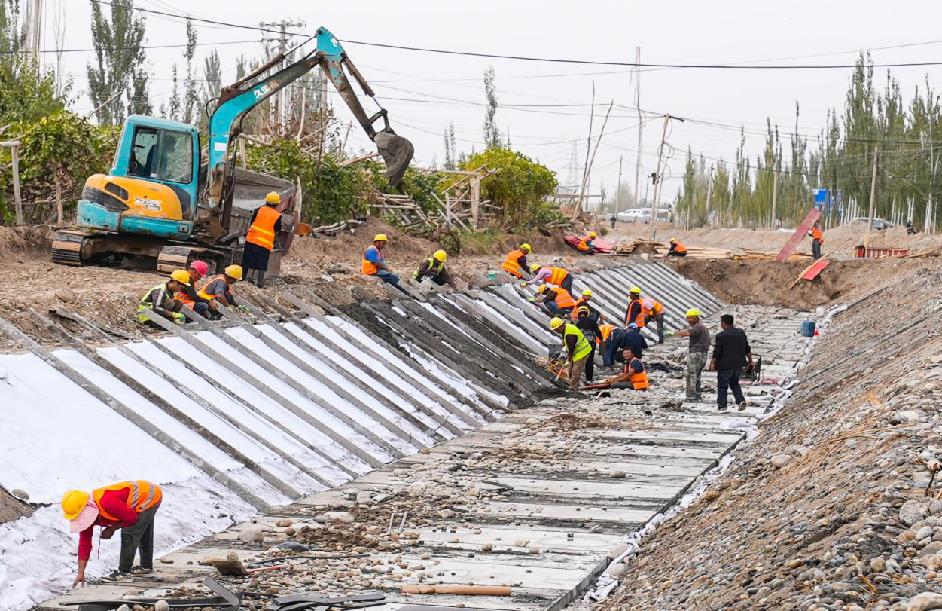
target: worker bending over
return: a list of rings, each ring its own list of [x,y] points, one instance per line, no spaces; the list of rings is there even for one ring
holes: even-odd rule
[[[626,326],[633,323],[640,329],[646,325],[647,319],[647,313],[644,303],[641,298],[641,289],[637,286],[632,286],[629,290],[629,302],[626,309],[625,322]]]
[[[243,270],[241,266],[237,265],[229,265],[224,269],[224,273],[211,278],[198,293],[200,297],[207,300],[226,307],[241,307],[237,304],[232,291],[232,285],[243,279]],[[221,316],[214,307],[210,312],[210,318],[218,318]]]
[[[186,320],[184,315],[181,311],[183,303],[175,299],[174,295],[182,292],[191,285],[190,274],[185,270],[179,269],[172,272],[169,280],[152,288],[142,297],[138,307],[138,321],[143,324],[157,328],[160,328],[145,316],[145,311],[151,311],[177,324],[184,324]]]
[[[512,251],[508,254],[502,265],[502,270],[513,276],[519,280],[523,280],[525,272],[528,270],[526,258],[531,252],[531,247],[528,243],[524,243],[519,248]]]
[[[687,256],[687,247],[674,238],[673,237],[670,241],[670,246],[667,255],[668,256],[684,257]]]
[[[717,402],[719,411],[725,411],[727,407],[727,391],[731,390],[740,411],[744,410],[747,404],[740,386],[739,381],[744,366],[753,367],[751,349],[745,332],[741,329],[734,327],[734,319],[732,315],[725,314],[720,317],[722,330],[715,338],[713,352],[708,370],[717,372]]]
[[[185,287],[183,291],[174,294],[174,299],[181,302],[185,306],[193,310],[198,314],[206,318],[210,317],[210,309],[212,302],[200,297],[196,288],[197,282],[208,274],[208,264],[200,260],[191,262],[186,270],[189,275],[190,281],[190,285]]]
[[[710,345],[710,332],[701,321],[701,312],[695,308],[686,311],[686,318],[689,325],[687,329],[676,332],[676,336],[689,338],[686,379],[686,401],[700,402],[702,398],[702,372],[706,365],[707,355]]]
[[[281,212],[277,209],[281,202],[281,196],[275,191],[266,194],[265,203],[254,211],[245,238],[245,242],[242,260],[242,267],[246,272],[249,281],[253,281],[259,287],[264,286],[264,277],[268,269],[270,254],[275,247],[277,234],[282,229]]]
[[[820,223],[820,221],[816,221],[809,233],[812,239],[812,255],[813,259],[818,259],[822,257],[822,247],[824,240],[824,233]]]
[[[82,490],[70,490],[62,497],[61,506],[65,517],[70,523],[70,532],[79,533],[78,556],[78,569],[73,585],[85,582],[85,570],[92,550],[94,526],[101,527],[100,539],[110,539],[117,530],[121,529],[121,543],[118,569],[112,574],[112,578],[122,575],[153,573],[154,519],[162,500],[162,489],[157,485],[146,480],[120,482],[96,489],[90,493]],[[140,565],[132,568],[134,557],[139,551]]]
[[[576,310],[576,325],[583,334],[590,346],[591,351],[587,359],[584,371],[586,383],[592,383],[594,372],[594,360],[596,349],[597,341],[601,336],[601,331],[599,327],[599,314],[585,305],[581,305]]]
[[[619,373],[604,380],[602,383],[611,388],[616,389],[622,389],[645,390],[649,387],[649,382],[645,366],[638,355],[634,354],[633,350],[629,347],[624,350],[622,355],[625,364],[623,370]]]
[[[546,312],[551,316],[558,316],[563,317],[570,316],[576,303],[570,293],[565,289],[545,284],[537,288],[537,294],[543,297],[542,305]]]
[[[635,324],[633,322],[625,328],[616,328],[612,330],[605,344],[603,353],[603,365],[607,367],[613,367],[616,361],[622,361],[622,352],[629,347],[637,358],[642,358],[644,350],[648,348],[647,340],[640,334],[639,330]]]
[[[429,278],[432,282],[440,286],[447,284],[453,288],[457,288],[455,280],[445,267],[448,257],[446,251],[439,249],[430,257],[422,261],[413,276],[413,279],[420,284],[425,278]]]
[[[386,264],[383,252],[387,244],[388,240],[386,234],[375,234],[372,245],[364,251],[361,263],[361,270],[363,274],[378,277],[385,282],[393,285],[398,286],[399,279]]]
[[[645,320],[646,324],[649,324],[655,321],[659,344],[663,344],[664,340],[665,309],[662,303],[654,299],[649,298],[645,298],[642,303],[643,308],[647,312]]]
[[[577,245],[577,249],[580,253],[589,255],[594,254],[594,241],[597,237],[597,233],[594,231],[590,231],[587,235],[583,237]]]
[[[530,273],[536,275],[526,284],[551,284],[566,290],[572,293],[573,276],[570,271],[565,268],[557,266],[541,266],[534,264],[530,266]]]
[[[583,374],[588,358],[591,353],[591,347],[583,334],[575,325],[566,322],[560,318],[553,318],[549,324],[551,330],[560,334],[563,338],[563,346],[567,354],[567,363],[569,375],[569,384],[571,389],[576,390]]]

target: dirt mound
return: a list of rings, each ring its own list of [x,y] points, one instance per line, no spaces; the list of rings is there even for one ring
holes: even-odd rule
[[[9,227],[0,226],[0,255],[7,256],[15,256],[19,254],[35,254],[41,252],[48,252],[51,247],[51,239],[52,229],[48,226],[37,226]]]
[[[0,524],[7,523],[32,514],[34,510],[30,505],[18,499],[1,487],[0,488]]]
[[[781,263],[773,261],[737,261],[725,259],[683,259],[670,262],[680,273],[692,279],[712,293],[729,303],[770,305],[779,305],[800,309],[809,309],[834,302],[855,299],[908,271],[937,265],[922,259],[835,260],[813,281],[799,281],[794,287],[788,288],[807,265],[806,263]]]

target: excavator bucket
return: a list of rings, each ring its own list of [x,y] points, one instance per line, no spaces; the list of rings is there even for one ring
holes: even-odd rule
[[[398,185],[402,178],[412,159],[414,150],[413,144],[407,139],[396,134],[392,129],[388,127],[377,133],[374,139],[377,148],[385,163],[389,186],[394,187]]]

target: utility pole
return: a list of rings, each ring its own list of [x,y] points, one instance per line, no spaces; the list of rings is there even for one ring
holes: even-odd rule
[[[620,155],[619,160],[619,169],[618,180],[616,188],[614,213],[616,216],[619,211],[620,195],[620,190],[622,179],[622,167],[623,157],[624,156]]]
[[[670,114],[665,114],[660,145],[658,149],[658,158],[656,170],[653,176],[655,190],[654,191],[654,198],[651,205],[651,220],[652,230],[651,239],[654,240],[656,235],[656,229],[657,213],[661,191],[662,175],[661,173],[664,149],[666,145],[667,130],[669,123],[672,118]],[[683,119],[674,118],[679,121],[683,122]]]
[[[772,199],[771,214],[771,227],[773,230],[777,229],[777,196],[778,174],[773,164],[772,170],[773,176]]]
[[[288,28],[293,27],[303,27],[307,24],[303,22],[294,22],[282,20],[278,22],[262,22],[258,25],[263,28],[278,28],[280,34],[275,38],[263,38],[263,43],[269,41],[278,43],[279,47],[279,52],[282,57],[282,60],[279,66],[279,70],[286,68],[288,64],[288,41],[289,37],[294,35],[288,33]],[[289,106],[288,87],[283,87],[278,94],[278,111],[277,109],[279,128],[278,126],[279,135],[284,136],[286,132],[287,125],[289,118]]]
[[[872,165],[872,175],[870,192],[869,213],[864,242],[864,247],[869,248],[870,240],[871,227],[873,222],[875,207],[875,186],[877,175],[877,161],[878,153],[875,148]]]
[[[635,197],[636,205],[640,205],[640,188],[642,143],[643,128],[642,115],[640,107],[640,76],[641,72],[640,68],[641,48],[636,46],[635,73],[634,71],[635,81],[635,91],[634,104],[637,110],[638,120],[638,136],[636,158]]]

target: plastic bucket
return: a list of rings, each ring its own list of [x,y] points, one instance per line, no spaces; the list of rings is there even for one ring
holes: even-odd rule
[[[801,323],[801,336],[809,338],[814,337],[815,333],[815,321],[811,320],[806,320]]]

